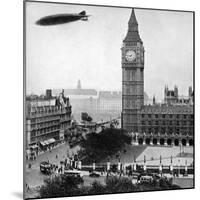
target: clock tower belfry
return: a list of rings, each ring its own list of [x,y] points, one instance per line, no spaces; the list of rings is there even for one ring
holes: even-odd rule
[[[141,109],[144,104],[144,50],[143,43],[140,37],[138,30],[138,24],[135,15],[134,9],[132,9],[131,15],[128,24],[128,30],[125,38],[123,41],[123,45],[121,49],[122,55],[122,117],[122,128],[130,132],[141,132],[140,127],[140,115]]]

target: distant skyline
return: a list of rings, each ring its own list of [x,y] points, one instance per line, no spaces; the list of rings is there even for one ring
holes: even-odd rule
[[[54,89],[61,88],[65,89],[77,87],[77,82],[80,78],[82,88],[93,88],[97,90],[121,90],[122,84],[121,55],[121,50],[122,42],[127,32],[128,22],[131,13],[131,9],[125,8],[99,7],[94,6],[39,3],[27,2],[26,31],[26,36],[27,40],[26,53],[26,80],[27,94],[34,93],[38,94],[45,93],[45,89]],[[172,90],[176,84],[179,90],[180,95],[188,95],[188,87],[193,85],[193,18],[192,13],[186,12],[174,12],[153,10],[135,9],[136,16],[139,26],[139,33],[143,41],[145,50],[144,89],[151,99],[154,94],[157,99],[163,99],[165,84]],[[84,10],[91,16],[87,22],[80,21],[62,25],[47,27],[38,26],[34,23],[41,17],[52,14],[65,13],[77,13]]]

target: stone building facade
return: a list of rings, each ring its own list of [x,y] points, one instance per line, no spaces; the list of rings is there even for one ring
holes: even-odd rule
[[[122,123],[122,128],[132,134],[134,143],[138,144],[167,145],[193,145],[194,141],[193,137],[194,133],[194,123],[193,98],[194,94],[191,87],[189,87],[189,91],[188,98],[185,100],[178,95],[178,89],[176,85],[174,90],[170,90],[166,86],[164,93],[164,104],[156,104],[155,99],[153,105],[144,105],[144,50],[143,43],[139,35],[138,27],[138,23],[135,16],[134,10],[133,8],[128,24],[128,33],[123,41],[122,52],[122,113],[121,117]]]
[[[128,23],[128,31],[126,36],[123,41],[123,45],[121,49],[122,55],[122,127],[128,131],[138,132],[140,127],[140,119],[139,121],[141,109],[144,104],[144,50],[143,43],[139,35],[138,28],[138,24],[135,15],[134,10],[132,10],[131,16]]]
[[[26,110],[25,108],[26,114],[26,149],[34,150],[38,151],[41,149],[45,149],[49,148],[53,146],[60,141],[64,140],[64,135],[65,131],[71,126],[71,106],[68,97],[67,99],[62,92],[59,97],[55,98],[51,96],[48,89],[47,94],[44,98],[31,99],[27,98],[26,103]]]

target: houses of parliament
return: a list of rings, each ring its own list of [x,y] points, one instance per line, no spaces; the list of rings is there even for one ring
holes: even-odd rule
[[[143,42],[139,35],[138,24],[133,8],[128,24],[128,31],[123,41],[123,45],[121,49],[122,57],[122,111],[121,118],[122,128],[132,134],[134,143],[140,144],[161,145],[176,145],[190,146],[194,145],[194,111],[193,113],[194,105],[193,103],[194,99],[194,93],[191,87],[189,87],[187,99],[181,98],[178,94],[178,88],[176,85],[173,90],[169,90],[167,85],[164,90],[164,103],[158,105],[154,97],[152,105],[144,105],[144,79],[145,59]]]

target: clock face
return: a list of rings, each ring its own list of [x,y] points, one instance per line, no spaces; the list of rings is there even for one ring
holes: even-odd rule
[[[125,57],[127,61],[131,61],[135,60],[136,56],[136,54],[134,50],[128,50],[126,53]]]

